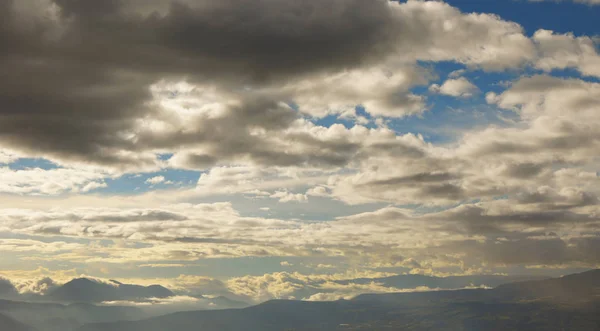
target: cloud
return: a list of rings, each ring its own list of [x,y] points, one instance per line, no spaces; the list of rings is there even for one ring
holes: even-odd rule
[[[26,294],[39,294],[43,295],[56,286],[67,282],[72,279],[80,276],[74,269],[68,270],[52,270],[42,267],[37,267],[36,269],[28,270],[12,270],[6,269],[2,270],[1,275],[6,279],[10,279],[15,288],[21,295]]]
[[[66,193],[88,192],[94,189],[107,186],[102,180],[107,177],[111,177],[111,174],[106,172],[92,169],[78,168],[65,168],[49,169],[33,168],[14,170],[8,167],[0,167],[0,193],[6,193],[24,195],[56,195]]]
[[[116,301],[106,301],[101,303],[102,305],[111,306],[135,306],[139,307],[157,305],[190,305],[199,303],[201,300],[197,298],[186,296],[173,296],[165,298],[150,298],[145,301],[124,301],[120,300]]]
[[[398,290],[393,288],[374,283],[361,285],[352,283],[346,284],[337,283],[334,281],[344,280],[362,277],[377,277],[387,274],[381,273],[363,273],[329,274],[331,275],[319,274],[307,275],[295,272],[278,272],[276,273],[266,274],[259,276],[252,276],[236,277],[232,278],[227,281],[227,286],[230,291],[235,294],[253,300],[251,301],[260,302],[272,299],[279,299],[316,300],[318,296],[322,299],[335,300],[343,297],[350,298],[362,293],[387,292],[393,292]]]
[[[323,186],[317,186],[308,190],[306,193],[307,196],[324,197],[330,196],[327,188]]]
[[[471,97],[480,90],[468,80],[464,77],[453,79],[448,79],[440,86],[436,84],[430,86],[429,90],[433,92],[456,97],[465,98]]]
[[[293,193],[285,191],[278,191],[273,194],[269,197],[279,199],[279,202],[306,202],[308,198],[307,195],[298,193]]]
[[[382,153],[371,147],[369,157],[359,164],[356,172],[331,177],[327,182],[333,197],[352,204],[378,201],[400,204],[448,205],[467,202],[471,199],[493,198],[537,190],[540,186],[550,186],[558,190],[579,186],[596,196],[598,192],[585,180],[578,181],[575,175],[568,184],[560,178],[569,171],[585,173],[585,167],[594,167],[595,162],[590,156],[598,147],[599,140],[595,128],[600,124],[595,115],[598,102],[598,84],[578,79],[564,79],[543,75],[520,78],[501,94],[488,93],[487,101],[499,107],[514,112],[520,117],[516,125],[505,127],[490,127],[467,131],[453,145],[437,146],[425,143],[421,138],[407,135],[395,141],[404,143],[403,148],[410,152]]]
[[[554,69],[574,68],[582,74],[586,76],[591,76],[600,77],[600,55],[597,50],[598,43],[591,38],[586,36],[576,37],[572,33],[562,34],[557,34],[549,30],[537,30],[532,38],[541,54],[535,65],[538,68],[548,72]],[[600,2],[595,3],[600,5]]]
[[[0,150],[0,164],[9,164],[19,159],[19,156],[8,150]]]
[[[102,5],[46,0],[37,2],[3,1],[1,40],[4,51],[1,69],[5,78],[0,88],[2,117],[0,144],[25,155],[47,158],[63,165],[92,164],[117,171],[153,171],[163,166],[156,153],[176,153],[170,165],[184,168],[203,169],[222,162],[251,162],[273,165],[341,166],[347,164],[357,148],[354,144],[316,133],[325,129],[305,124],[297,111],[285,105],[294,101],[301,113],[322,116],[331,113],[352,116],[353,107],[362,104],[372,115],[398,117],[421,113],[426,110],[422,97],[409,92],[414,84],[427,84],[428,73],[416,66],[416,61],[452,61],[487,70],[501,70],[521,65],[535,56],[535,49],[518,24],[504,21],[493,15],[463,13],[445,3],[413,1],[400,3],[378,0],[373,2],[329,0],[324,2],[268,1],[250,5],[242,0],[188,2],[155,1],[150,4],[141,1],[113,2]],[[223,23],[222,17],[235,24]],[[35,83],[26,77],[36,76]]]
[[[150,178],[145,181],[145,183],[153,185],[159,184],[165,181],[165,177],[163,176],[156,176],[151,178]]]
[[[440,1],[410,1],[402,2],[347,0],[306,1],[270,0],[253,3],[243,0],[207,1],[121,1],[93,2],[54,0],[24,1],[0,1],[0,69],[4,74],[0,87],[0,193],[5,194],[0,211],[0,230],[12,236],[0,240],[0,248],[22,263],[63,262],[102,265],[142,264],[147,266],[188,265],[202,259],[259,256],[337,257],[359,267],[395,267],[418,271],[468,272],[521,265],[597,265],[598,187],[596,154],[600,147],[598,110],[600,85],[588,79],[551,77],[552,70],[573,68],[585,76],[598,76],[598,56],[595,38],[539,30],[529,39],[520,25],[489,14],[464,13]],[[427,95],[416,92],[439,78],[430,64],[444,61],[461,66],[431,91],[464,99],[482,91],[462,75],[467,71],[489,72],[532,67],[547,74],[520,77],[485,94],[490,114],[512,113],[513,122],[462,129],[446,144],[420,134],[419,126],[405,130],[396,125],[405,117],[419,115],[431,120]],[[195,188],[154,192],[127,197],[90,194],[71,196],[96,190],[126,172],[172,171],[176,168],[201,172]],[[236,294],[250,298],[348,296],[356,290],[326,289],[320,282],[308,293],[298,291],[309,281],[300,276],[270,275],[273,287],[251,278],[229,284],[197,279],[198,286],[235,287]],[[296,208],[312,211],[303,220],[254,217],[244,203],[216,203],[229,194],[273,204],[270,215],[295,215],[286,211]],[[13,164],[24,157],[51,160],[55,169],[17,168]],[[353,204],[322,215],[311,209],[317,204]],[[169,183],[163,175],[147,179],[147,184]],[[518,257],[513,247],[532,250]]]
[[[567,243],[570,251],[545,264],[582,263],[592,265],[599,262],[589,249],[585,248],[595,236],[592,229],[600,223],[593,208],[597,208],[598,197],[581,189],[564,189],[560,191],[548,187],[528,194],[521,194],[512,199],[492,200],[465,204],[442,211],[420,215],[411,210],[391,207],[339,218],[334,221],[313,223],[241,216],[228,204],[175,205],[155,210],[118,210],[94,209],[44,212],[25,210],[3,211],[0,226],[20,235],[57,235],[93,239],[123,239],[144,244],[139,246],[133,245],[69,243],[57,239],[46,242],[30,239],[0,239],[0,250],[13,252],[15,257],[23,261],[77,261],[83,263],[138,264],[157,266],[168,264],[187,265],[201,259],[252,256],[339,256],[353,263],[375,266],[399,266],[419,269],[436,266],[459,267],[467,261],[473,268],[507,264],[495,259],[493,255],[480,255],[497,246],[492,245],[478,248],[481,243],[494,242],[504,238],[516,243],[534,241],[541,233],[554,232],[560,237],[552,237],[559,242]],[[450,265],[446,260],[446,255],[459,255]],[[471,249],[481,249],[480,253],[471,253]]]
[[[43,295],[47,293],[59,285],[52,278],[48,277],[41,278],[32,280],[24,280],[17,284],[18,291],[22,294],[39,294]]]

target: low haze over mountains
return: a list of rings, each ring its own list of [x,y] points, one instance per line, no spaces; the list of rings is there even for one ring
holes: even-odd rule
[[[479,331],[494,330],[600,330],[600,269],[582,274],[553,279],[504,285],[492,290],[482,289],[412,293],[361,295],[354,299],[331,302],[271,301],[247,309],[209,312],[194,312],[178,313],[135,322],[123,322],[85,325],[78,331],[139,331],[188,330],[218,331],[233,330],[260,331],[293,330],[442,330],[454,331],[461,330]],[[563,295],[572,291],[574,295]]]
[[[600,326],[600,269],[558,278],[485,276],[439,277],[404,275],[377,279],[397,287],[420,286],[437,287],[462,285],[452,290],[423,291],[404,293],[364,294],[348,300],[314,302],[310,301],[272,300],[244,309],[244,303],[225,298],[199,298],[219,302],[213,308],[241,308],[178,312],[159,316],[173,310],[156,308],[156,303],[147,307],[142,303],[159,299],[158,295],[168,298],[177,298],[176,294],[164,287],[131,285],[114,282],[107,283],[83,278],[75,279],[51,291],[43,299],[47,301],[68,301],[68,304],[0,300],[0,320],[3,326],[2,331],[138,331],[191,330],[208,331],[343,330],[382,330],[386,329],[415,330],[459,330],[480,331],[493,330],[597,330]],[[110,300],[118,301],[131,300],[140,304],[136,307],[126,306],[107,306],[100,303]],[[496,286],[492,289],[485,288],[457,289],[466,286],[477,287],[482,281]],[[356,284],[373,281],[372,279],[355,279]],[[77,297],[89,303],[78,302]]]
[[[84,278],[79,278],[71,281],[49,292],[46,296],[48,300],[59,302],[88,302],[97,303],[109,301],[135,301],[153,298],[165,298],[174,296],[173,292],[159,285],[153,285],[148,287],[128,284],[123,284],[113,280],[111,284],[91,280]]]
[[[174,292],[160,285],[143,286],[130,284],[124,284],[114,280],[97,280],[85,278],[76,278],[62,285],[55,285],[42,295],[31,293],[19,294],[16,288],[8,281],[3,281],[3,289],[0,293],[0,298],[9,299],[36,301],[47,301],[65,303],[139,302],[162,301],[178,296],[209,300],[215,308],[238,308],[248,304],[240,302],[240,298],[233,293],[227,292],[220,296],[201,293]],[[469,288],[482,287],[492,287],[511,282],[526,280],[535,280],[545,278],[537,276],[474,275],[441,277],[421,275],[395,275],[386,277],[372,278],[357,278],[338,280],[326,280],[314,279],[306,283],[294,283],[294,290],[288,292],[287,296],[278,298],[291,298],[309,300],[316,295],[315,299],[319,297],[336,298],[336,292],[330,292],[322,285],[329,285],[335,291],[335,286],[342,288],[357,288],[355,295],[366,292],[372,292],[371,287],[384,292],[404,291]]]

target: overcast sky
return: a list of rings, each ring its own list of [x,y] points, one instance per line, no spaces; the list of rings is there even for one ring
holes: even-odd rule
[[[187,292],[230,293],[248,299],[284,298],[312,281],[412,273],[432,275],[493,274],[559,274],[600,267],[600,72],[599,35],[600,0],[504,1],[266,0],[89,0],[0,0],[0,274],[24,291],[46,291],[49,281],[60,283],[81,275],[147,284],[158,283]],[[344,288],[337,284],[340,296],[363,291],[387,291],[380,288]]]

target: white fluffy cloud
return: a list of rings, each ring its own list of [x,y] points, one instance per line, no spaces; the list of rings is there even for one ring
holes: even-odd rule
[[[440,86],[436,84],[430,86],[429,90],[433,92],[456,97],[467,98],[472,96],[477,93],[479,89],[467,79],[463,77],[453,79],[448,79]]]
[[[65,193],[87,192],[97,188],[105,187],[106,185],[102,179],[112,176],[107,172],[94,170],[71,168],[62,168],[45,170],[40,168],[34,168],[14,170],[8,167],[0,167],[0,193],[8,193],[26,195],[55,195]]]
[[[165,177],[163,176],[156,176],[151,178],[150,178],[145,181],[148,184],[154,185],[162,183],[165,181]]]
[[[273,194],[269,197],[279,199],[279,202],[306,202],[308,198],[307,195],[299,193],[293,193],[286,191],[278,191]]]
[[[600,77],[600,55],[598,52],[598,43],[591,38],[586,36],[576,37],[571,33],[565,34],[557,34],[552,31],[546,30],[538,30],[532,37],[538,48],[540,53],[540,57],[534,65],[538,68],[547,71],[554,69],[559,69],[572,68],[576,69],[584,75]]]

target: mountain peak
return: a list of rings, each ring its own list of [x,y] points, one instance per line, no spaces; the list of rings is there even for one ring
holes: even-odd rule
[[[173,296],[175,294],[163,286],[157,285],[146,286],[125,284],[116,281],[102,282],[86,278],[76,278],[53,290],[47,295],[49,299],[62,302],[85,302],[92,303],[97,302],[131,300],[146,299],[155,297],[162,298]]]

